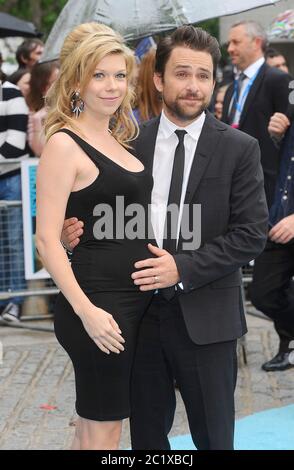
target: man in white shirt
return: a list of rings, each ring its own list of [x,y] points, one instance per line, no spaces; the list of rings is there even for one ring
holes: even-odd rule
[[[265,190],[269,209],[273,199],[276,181],[279,169],[279,153],[268,133],[268,126],[271,116],[277,112],[285,114],[288,107],[289,88],[290,76],[279,70],[266,64],[264,56],[266,50],[267,40],[266,34],[262,27],[255,21],[242,21],[232,26],[229,32],[228,45],[228,52],[237,71],[235,81],[228,88],[224,99],[222,120],[226,123],[238,128],[258,140],[261,151],[261,161],[264,173]]]
[[[289,75],[265,62],[264,56],[267,41],[266,34],[259,24],[253,21],[245,21],[232,26],[229,35],[228,51],[231,57],[232,62],[238,70],[238,76],[234,84],[229,87],[225,96],[222,120],[258,139],[261,151],[261,161],[264,173],[265,188],[268,206],[270,213],[274,200],[275,188],[280,166],[281,154],[277,146],[268,131],[270,120],[273,115],[285,115],[289,104]],[[285,248],[272,242],[270,228],[269,226],[269,239],[264,253],[255,260],[253,275],[253,280],[249,288],[250,298],[256,308],[271,317],[275,316],[278,322],[284,316],[285,302],[280,300],[285,298],[286,283],[281,281],[283,271],[287,272],[287,265],[283,263]],[[285,363],[289,352],[284,343],[289,343],[288,334],[279,326],[280,346],[279,353],[271,360],[262,365],[264,370],[282,370],[289,365]],[[274,260],[277,274],[276,277],[265,260]],[[234,99],[238,88],[241,84],[238,102]]]

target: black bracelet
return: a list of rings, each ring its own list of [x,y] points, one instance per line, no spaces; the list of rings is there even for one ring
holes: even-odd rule
[[[67,249],[67,248],[61,239],[61,244],[65,251],[67,255],[69,260],[70,260],[73,254],[73,252]]]

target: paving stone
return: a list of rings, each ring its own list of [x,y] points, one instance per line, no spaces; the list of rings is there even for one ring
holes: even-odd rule
[[[73,369],[69,358],[57,342],[53,334],[0,327],[0,335],[4,353],[3,362],[0,366],[0,449],[20,450],[27,449],[69,449],[74,435],[77,416],[74,410],[75,402],[75,387]],[[294,369],[279,373],[266,373],[261,370],[261,364],[272,357],[277,351],[277,336],[272,329],[272,325],[269,321],[248,315],[249,330],[246,340],[246,349],[248,365],[244,365],[243,358],[239,356],[239,372],[236,391],[236,418],[240,418],[256,412],[279,406],[284,406],[293,403]],[[179,391],[176,391],[177,407],[174,423],[170,436],[189,433],[189,429],[184,406]],[[130,447],[128,420],[124,420],[121,444],[122,450]],[[48,412],[39,407],[47,404],[58,408]]]

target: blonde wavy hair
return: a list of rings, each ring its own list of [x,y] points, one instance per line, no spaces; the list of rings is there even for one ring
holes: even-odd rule
[[[134,91],[130,85],[135,64],[133,52],[124,44],[122,37],[108,26],[92,22],[81,24],[68,34],[64,42],[60,55],[60,71],[57,79],[48,92],[46,98],[46,104],[48,108],[48,112],[45,124],[45,133],[47,141],[58,129],[67,126],[78,132],[76,124],[77,120],[71,110],[71,99],[74,92],[79,88],[81,97],[94,72],[97,65],[107,54],[122,54],[126,61],[127,79],[128,85],[126,94],[119,108],[111,118],[110,123],[112,134],[118,142],[127,147],[127,142],[134,140],[138,136],[139,130],[138,125],[132,113],[132,105],[134,101]]]

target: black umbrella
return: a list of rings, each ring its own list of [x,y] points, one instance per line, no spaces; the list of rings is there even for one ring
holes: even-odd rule
[[[23,20],[9,14],[5,13],[0,13],[0,37],[2,38],[15,36],[28,37],[38,37],[42,36],[42,33],[38,32],[36,28],[33,23]]]

